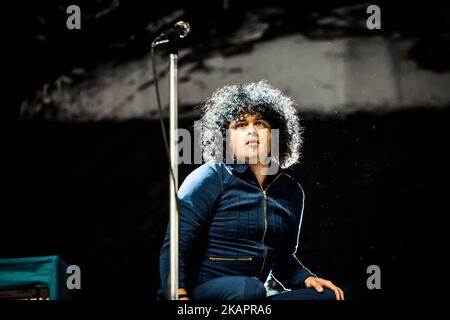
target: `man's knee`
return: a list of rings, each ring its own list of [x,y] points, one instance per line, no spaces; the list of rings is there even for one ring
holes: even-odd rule
[[[195,300],[261,300],[266,298],[266,290],[263,283],[258,279],[253,277],[237,276],[223,276],[225,277],[216,278],[208,281],[195,288],[192,293],[192,298]]]
[[[259,279],[252,277],[236,277],[233,282],[234,285],[232,290],[229,291],[226,300],[260,300],[265,299],[266,295],[266,290],[264,285]]]
[[[286,291],[269,297],[269,300],[336,300],[336,297],[333,291],[326,289],[322,292],[318,292],[313,288],[303,288],[301,289],[295,289],[290,291]]]
[[[324,288],[323,292],[321,293],[316,292],[317,295],[319,300],[336,300],[336,296],[334,292],[332,290]]]

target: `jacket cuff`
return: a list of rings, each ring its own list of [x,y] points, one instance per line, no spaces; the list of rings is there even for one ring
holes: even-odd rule
[[[299,289],[304,288],[306,287],[305,282],[306,278],[310,277],[311,276],[316,276],[311,273],[305,268],[299,268],[292,277],[291,284],[291,288],[294,289]]]

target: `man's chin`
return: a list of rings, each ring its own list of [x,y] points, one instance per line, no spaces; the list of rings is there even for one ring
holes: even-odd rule
[[[260,156],[259,158],[257,154],[249,154],[251,155],[247,155],[243,158],[238,158],[238,163],[252,164],[256,164],[260,163]]]

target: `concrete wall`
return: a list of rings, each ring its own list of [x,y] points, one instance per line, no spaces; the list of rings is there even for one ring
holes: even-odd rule
[[[408,58],[408,52],[417,40],[375,37],[358,38],[354,37],[329,40],[310,40],[300,35],[278,37],[274,40],[256,43],[250,51],[225,57],[218,53],[206,58],[193,59],[191,49],[180,51],[180,59],[189,58],[192,62],[180,62],[180,117],[192,115],[193,107],[199,104],[216,89],[224,85],[265,79],[295,99],[302,112],[343,115],[360,110],[380,110],[387,111],[418,106],[442,107],[450,104],[450,72],[438,73],[418,68],[415,62]],[[54,90],[47,91],[42,98],[22,104],[21,113],[24,118],[40,114],[46,118],[75,121],[110,120],[121,120],[137,118],[156,118],[157,108],[152,77],[151,61],[149,55],[141,59],[115,65],[111,63],[102,65],[83,77],[83,81],[76,83],[58,81]],[[158,55],[158,70],[162,73],[160,88],[164,105],[168,105],[168,88],[167,57]]]

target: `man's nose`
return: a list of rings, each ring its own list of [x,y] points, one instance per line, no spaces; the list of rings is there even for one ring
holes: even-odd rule
[[[257,131],[254,125],[252,124],[254,123],[249,123],[248,127],[247,128],[247,134],[249,135],[253,135],[251,136],[255,135],[255,136],[257,135]]]

